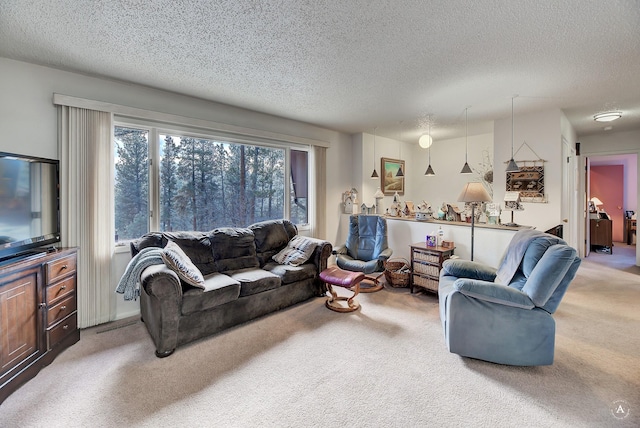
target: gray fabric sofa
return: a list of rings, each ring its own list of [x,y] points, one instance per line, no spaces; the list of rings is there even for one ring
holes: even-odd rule
[[[218,228],[208,232],[158,232],[150,233],[131,243],[132,257],[146,247],[164,247],[170,240],[176,243],[205,277],[206,291],[189,285],[179,279],[178,275],[164,264],[155,264],[143,270],[140,279],[140,300],[142,318],[155,344],[157,357],[165,357],[172,354],[176,347],[216,333],[233,326],[256,318],[317,296],[324,296],[327,286],[319,279],[319,273],[327,267],[327,261],[332,251],[332,245],[326,241],[310,238],[317,244],[309,260],[300,266],[275,263],[271,257],[282,250],[297,233],[296,226],[287,220],[276,220],[257,223],[245,228]]]

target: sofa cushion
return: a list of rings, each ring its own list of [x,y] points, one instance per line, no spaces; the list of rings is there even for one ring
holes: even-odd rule
[[[263,266],[271,261],[272,256],[284,248],[293,237],[297,235],[297,229],[294,224],[287,220],[269,220],[250,225],[249,228],[254,233],[255,239],[256,253],[261,266]]]
[[[240,297],[252,295],[265,291],[277,288],[281,285],[281,280],[279,276],[259,268],[248,268],[234,271],[226,272],[225,273],[235,280],[240,281]]]
[[[211,244],[206,233],[190,231],[182,231],[178,232],[163,232],[163,237],[167,240],[175,241],[185,253],[204,275],[216,272],[212,255]]]
[[[202,274],[185,253],[175,242],[169,241],[168,243],[162,251],[161,256],[166,265],[178,275],[180,279],[193,286],[203,289],[205,286],[205,282]]]
[[[291,239],[286,246],[272,257],[273,260],[282,264],[286,264],[294,266],[298,266],[304,263],[309,259],[316,247],[316,242],[299,235]]]
[[[255,268],[259,266],[258,260],[256,256],[256,252],[253,232],[246,228],[230,228],[226,227],[212,230],[208,233],[208,237],[211,244],[214,264],[216,272],[220,272],[231,271],[248,268]]]
[[[144,235],[138,239],[134,240],[130,242],[130,248],[132,257],[136,255],[143,249],[149,247],[154,247],[163,248],[166,243],[166,239],[163,243],[163,234],[160,232],[152,232]]]
[[[317,267],[312,263],[307,263],[299,266],[283,265],[273,261],[266,264],[263,269],[279,276],[283,285],[301,281],[308,279],[314,279],[317,275]]]
[[[204,289],[190,287],[186,287],[183,291],[182,312],[184,315],[209,309],[235,300],[239,297],[240,291],[240,283],[226,275],[218,273],[214,273],[205,277],[205,282]]]

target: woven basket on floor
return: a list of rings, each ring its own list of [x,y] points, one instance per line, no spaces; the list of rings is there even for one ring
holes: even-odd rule
[[[384,265],[385,266],[384,273],[387,283],[394,287],[400,288],[409,286],[411,272],[410,271],[410,264],[406,259],[400,258],[394,258],[386,261]]]

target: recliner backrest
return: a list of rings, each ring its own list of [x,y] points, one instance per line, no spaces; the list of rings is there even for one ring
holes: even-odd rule
[[[518,231],[519,236],[525,236],[528,240],[527,245],[519,265],[508,285],[511,287],[522,290],[529,277],[539,261],[543,256],[549,247],[559,244],[567,245],[564,240],[555,236],[534,230]],[[505,251],[503,259],[508,258],[510,252],[518,252],[518,240],[514,238]]]
[[[350,220],[349,233],[345,245],[349,254],[353,259],[368,261],[376,259],[382,251],[388,248],[386,219],[380,216],[358,215],[351,215]]]
[[[570,283],[573,279],[581,262],[575,249],[565,244],[557,244],[549,247],[542,256],[529,276],[527,282],[521,290],[530,297],[534,304],[550,313],[555,312]]]

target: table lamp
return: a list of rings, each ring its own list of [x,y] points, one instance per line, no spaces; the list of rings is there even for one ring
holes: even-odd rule
[[[468,182],[457,199],[461,202],[470,203],[472,207],[471,232],[471,261],[473,261],[474,255],[474,236],[475,214],[475,204],[482,202],[489,202],[491,199],[483,184],[479,182]]]

